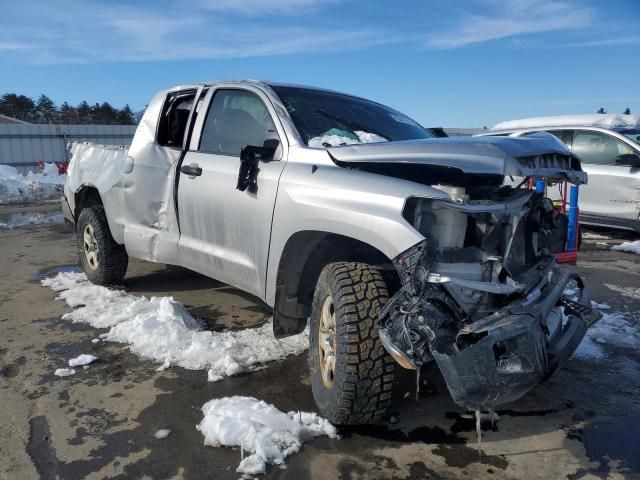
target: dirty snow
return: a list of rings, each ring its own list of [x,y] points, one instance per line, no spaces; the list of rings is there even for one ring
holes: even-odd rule
[[[634,253],[640,255],[640,240],[629,242],[623,242],[622,244],[611,247],[612,250],[616,251],[620,251]]]
[[[202,410],[204,418],[196,428],[204,435],[204,445],[217,447],[224,446],[230,447],[239,446],[244,456],[247,452],[235,471],[246,474],[258,474],[265,473],[267,464],[281,465],[286,457],[300,450],[304,442],[320,436],[326,436],[330,438],[339,438],[335,427],[326,420],[314,413],[302,412],[294,412],[284,413],[270,404],[251,397],[235,396],[211,400],[203,405]]]
[[[8,165],[0,165],[0,204],[31,203],[58,199],[62,194],[62,187],[66,179],[66,175],[58,175],[56,164],[46,164],[42,173],[36,173],[30,172],[25,175],[20,174],[16,168]]]
[[[68,376],[73,375],[77,372],[74,369],[70,368],[60,368],[55,370],[54,375],[61,377],[65,377]]]
[[[51,211],[45,212],[18,212],[5,215],[0,215],[0,230],[9,230],[20,227],[44,224],[60,224],[64,223],[64,217],[61,212]]]
[[[154,437],[157,439],[163,439],[167,437],[171,432],[171,430],[169,429],[159,429],[154,433]]]
[[[187,312],[182,304],[169,297],[137,297],[120,290],[94,285],[89,282],[84,273],[62,272],[56,276],[44,279],[41,283],[58,292],[58,297],[75,309],[61,318],[75,322],[87,323],[97,328],[109,328],[108,333],[99,335],[101,339],[127,344],[132,352],[142,357],[162,363],[164,368],[174,365],[193,370],[208,369],[208,378],[222,377],[254,370],[271,361],[283,359],[289,355],[300,354],[308,348],[307,332],[284,339],[277,340],[273,335],[271,322],[257,328],[236,331],[216,332],[202,330],[200,323]]]
[[[606,352],[605,345],[621,348],[626,348],[637,349],[640,345],[640,328],[632,323],[632,319],[629,318],[627,314],[609,311],[610,307],[605,304],[599,304],[592,301],[592,306],[598,309],[602,314],[602,318],[590,328],[574,354],[574,357],[586,360],[599,360],[607,357]]]
[[[386,142],[386,139],[376,134],[363,131],[356,131],[354,132],[358,139],[347,136],[334,134],[315,137],[309,140],[308,145],[309,147],[318,148],[324,148],[324,144],[328,144],[332,146],[348,145],[366,143],[373,143]]]
[[[96,360],[98,358],[94,356],[89,354],[82,354],[77,357],[70,360],[69,361],[68,363],[70,367],[85,366],[90,364]]]

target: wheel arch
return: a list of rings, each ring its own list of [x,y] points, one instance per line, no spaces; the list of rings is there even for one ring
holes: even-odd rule
[[[311,309],[313,294],[318,276],[325,265],[335,262],[361,262],[378,267],[389,284],[391,291],[400,282],[390,259],[379,249],[364,241],[332,232],[308,230],[295,233],[287,241],[281,255],[276,276],[275,299],[273,310],[273,327],[275,336],[281,338],[302,332],[306,326]]]
[[[84,208],[88,208],[97,205],[105,205],[97,188],[93,185],[87,184],[83,184],[74,192],[74,218],[77,219],[80,213]]]

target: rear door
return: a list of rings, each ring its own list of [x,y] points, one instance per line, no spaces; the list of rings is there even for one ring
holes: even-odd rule
[[[279,179],[284,166],[287,149],[286,137],[269,99],[260,89],[251,86],[241,87],[231,85],[226,88],[218,87],[208,92],[205,102],[207,113],[198,117],[190,147],[182,163],[182,169],[189,168],[192,174],[181,173],[178,188],[178,209],[181,233],[179,241],[180,264],[264,298],[266,273],[273,212]],[[257,177],[257,191],[253,193],[236,189],[240,166],[240,150],[247,145],[263,146],[266,139],[277,139],[280,145],[271,161],[260,162]]]
[[[571,148],[574,153],[581,159],[583,169],[588,173],[588,185],[580,187],[580,198],[579,202],[581,213],[599,216],[606,216],[615,217],[626,220],[637,220],[640,206],[640,170],[620,161],[621,155],[637,153],[631,146],[612,135],[599,131],[574,129]]]
[[[146,112],[153,117],[154,122],[141,122],[125,163],[125,173],[123,177],[123,190],[125,210],[124,233],[126,248],[130,255],[150,260],[177,264],[176,258],[178,235],[174,196],[175,169],[183,153],[188,132],[187,127],[194,110],[194,101],[202,91],[202,87],[188,86],[166,93],[165,98],[159,101],[153,100],[151,108],[157,108],[156,112]]]

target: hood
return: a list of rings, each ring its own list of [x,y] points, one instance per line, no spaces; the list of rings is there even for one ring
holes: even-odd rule
[[[326,149],[334,162],[340,166],[357,168],[369,166],[373,167],[398,165],[434,167],[449,169],[468,175],[490,175],[528,177],[542,177],[555,180],[565,180],[575,184],[586,183],[587,175],[582,171],[579,159],[558,140],[549,136],[543,137],[479,137],[445,138],[362,144],[333,147]]]

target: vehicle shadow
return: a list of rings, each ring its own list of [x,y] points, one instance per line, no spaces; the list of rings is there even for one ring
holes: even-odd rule
[[[188,291],[225,288],[231,288],[224,284],[215,280],[182,267],[170,265],[163,265],[150,272],[135,274],[131,276],[127,275],[123,283],[128,291],[134,293],[147,293],[151,291],[161,290],[176,291]]]

